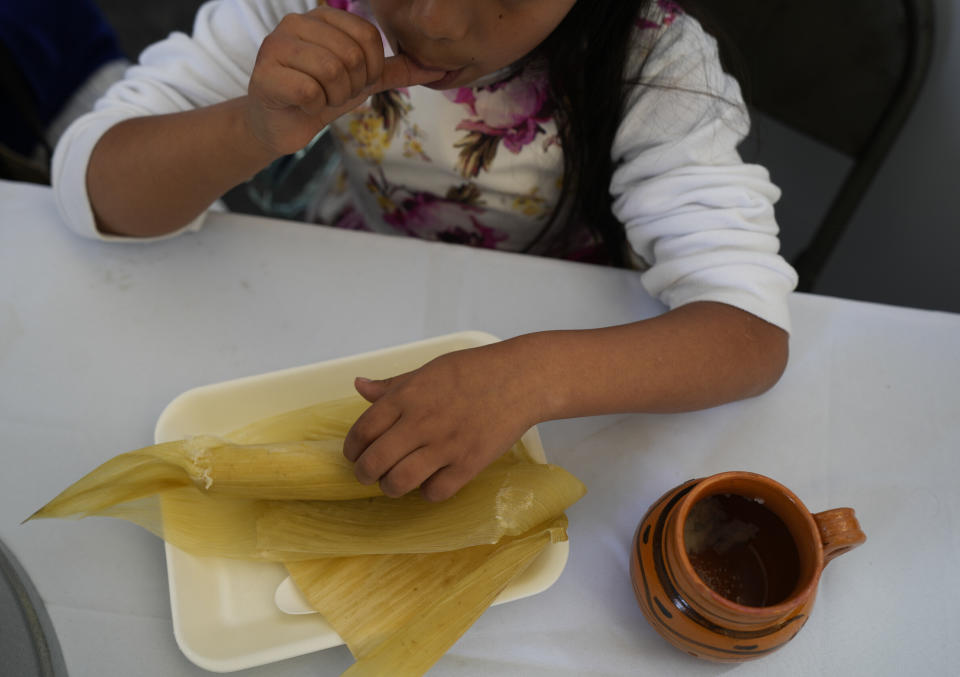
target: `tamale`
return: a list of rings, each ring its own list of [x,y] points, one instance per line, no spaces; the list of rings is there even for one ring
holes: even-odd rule
[[[28,518],[78,518],[101,514],[109,508],[130,502],[168,490],[190,486],[194,483],[183,468],[162,458],[166,451],[182,447],[182,442],[173,442],[127,453],[112,458],[70,486]],[[150,448],[157,453],[149,453]]]
[[[503,536],[518,535],[561,513],[585,494],[585,486],[561,467],[543,464],[516,463],[509,465],[488,468],[451,498],[441,503],[430,503],[414,492],[398,499],[383,497],[349,501],[269,502],[257,523],[258,544],[265,552],[312,553],[317,556],[369,554],[435,552],[498,542]]]
[[[355,478],[352,463],[342,455],[343,439],[298,441],[238,445],[226,442],[212,443],[207,440],[197,447],[198,437],[184,440],[184,454],[176,462],[181,463],[198,486],[209,493],[235,497],[283,500],[329,500],[334,501],[383,495],[377,485],[362,485]]]
[[[355,421],[370,404],[360,397],[348,397],[318,404],[279,414],[256,421],[222,436],[225,440],[244,445],[302,441],[307,440],[343,440]],[[522,441],[517,441],[505,455],[516,460],[523,460],[537,462],[529,453]]]
[[[348,397],[317,404],[258,420],[223,436],[227,440],[240,444],[252,444],[302,441],[307,440],[344,439],[352,424],[369,405],[367,401],[359,397]]]
[[[66,489],[30,518],[83,517],[102,513],[104,509],[143,497],[173,489],[193,486],[206,493],[235,497],[287,500],[343,500],[382,495],[378,485],[362,485],[355,479],[351,463],[342,456],[342,440],[288,442],[273,444],[237,445],[212,436],[196,436],[183,440],[155,445],[120,455],[106,462]]]
[[[578,479],[558,467],[534,463],[520,441],[450,500],[432,504],[415,493],[397,500],[383,496],[377,486],[360,485],[342,454],[343,437],[368,403],[355,397],[269,417],[219,437],[204,435],[148,447],[114,457],[64,491],[31,517],[79,517],[98,515],[124,518],[142,526],[189,554],[284,562],[299,578],[310,575],[320,582],[300,585],[360,659],[346,674],[423,674],[507,586],[550,542],[565,539],[563,511],[586,491]]]
[[[566,539],[566,518],[560,516],[520,536],[504,538],[500,543],[447,552],[416,555],[387,555],[321,559],[287,564],[287,569],[305,597],[341,637],[358,661],[345,675],[421,674],[430,668],[490,605],[507,584],[524,570],[548,544]]]
[[[85,511],[83,515],[105,515],[126,519],[150,530],[168,542],[191,554],[271,561],[303,560],[324,556],[430,552],[436,552],[498,542],[504,536],[517,535],[562,512],[580,498],[586,490],[576,478],[558,466],[503,461],[488,468],[452,498],[440,503],[429,502],[416,493],[397,499],[381,496],[363,499],[318,501],[272,501],[237,497],[227,492],[206,491],[192,483],[163,490],[155,503],[116,504]],[[35,517],[68,516],[77,498],[62,495],[36,513]],[[162,513],[160,520],[151,508]]]
[[[193,485],[206,492],[234,497],[282,500],[346,500],[383,495],[378,485],[363,485],[356,481],[352,464],[342,454],[343,437],[354,419],[343,419],[363,411],[364,401],[349,398],[274,416],[251,424],[224,436],[198,435],[182,440],[157,444],[116,456],[95,469],[66,489],[28,519],[81,517],[100,514],[108,508],[168,490]],[[501,459],[500,464],[530,459],[529,454],[519,440]]]

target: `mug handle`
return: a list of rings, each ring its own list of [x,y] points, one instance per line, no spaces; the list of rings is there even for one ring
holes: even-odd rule
[[[818,529],[822,543],[825,565],[838,556],[845,553],[862,544],[866,541],[866,536],[860,527],[852,508],[839,508],[814,514],[813,517]]]

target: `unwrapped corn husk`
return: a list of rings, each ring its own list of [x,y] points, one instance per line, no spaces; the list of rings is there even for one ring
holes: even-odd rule
[[[224,435],[225,439],[240,444],[291,442],[307,440],[343,440],[353,423],[370,404],[360,397],[348,397],[317,404],[299,409],[281,413],[255,421],[241,428]]]
[[[184,440],[159,444],[119,455],[108,461],[65,490],[31,517],[82,517],[101,514],[104,509],[172,489],[194,487],[202,492],[232,497],[287,500],[341,500],[381,495],[378,485],[363,485],[356,481],[351,464],[342,454],[342,440],[324,440],[238,445],[214,436],[195,436]]]
[[[482,473],[456,495],[439,505],[425,500],[416,492],[395,500],[384,497],[346,501],[270,502],[257,523],[257,543],[267,551],[293,552],[317,555],[344,555],[436,552],[498,542],[502,537],[520,535],[562,512],[582,496],[583,487],[572,475],[557,466],[519,463],[505,468],[492,468]]]
[[[423,674],[469,628],[514,577],[522,573],[550,543],[566,540],[566,518],[561,516],[538,526],[519,536],[505,538],[499,543],[446,552],[417,555],[381,555],[347,558],[333,558],[287,563],[287,568],[293,579],[311,605],[323,611],[324,618],[345,642],[358,661],[346,675]],[[418,650],[408,651],[414,641]]]
[[[550,543],[566,539],[564,510],[584,494],[584,485],[560,467],[534,463],[520,442],[447,502],[430,503],[416,493],[397,499],[384,497],[377,486],[360,485],[342,454],[343,437],[367,404],[357,397],[272,416],[220,437],[202,435],[117,455],[72,485],[34,514],[31,518],[103,516],[121,517],[145,527],[181,550],[197,555],[284,562],[304,595],[342,637],[359,661],[347,674],[419,675],[426,671],[479,616],[506,585]]]
[[[440,504],[429,502],[415,492],[396,499],[383,496],[337,501],[350,494],[337,484],[332,500],[288,501],[244,498],[230,491],[215,492],[216,480],[208,490],[191,482],[175,484],[163,478],[163,487],[151,502],[141,487],[134,494],[136,501],[109,502],[132,495],[127,491],[117,491],[114,485],[97,483],[97,470],[78,482],[84,488],[78,492],[73,485],[32,517],[68,517],[102,515],[127,519],[149,530],[179,548],[197,555],[276,561],[300,560],[326,556],[436,552],[498,542],[504,536],[518,535],[559,514],[583,495],[582,484],[562,468],[552,465],[502,461],[485,470],[455,496]],[[264,494],[276,498],[277,487],[272,473],[265,470],[268,480]],[[103,465],[112,480],[117,458]],[[256,488],[245,481],[242,494],[256,493]],[[299,497],[305,489],[296,485],[290,492]],[[248,449],[237,446],[235,453],[245,453]],[[353,479],[352,484],[361,489],[368,489]],[[259,457],[261,447],[256,447],[252,453]],[[327,485],[326,479],[317,486],[318,490]],[[147,479],[153,479],[153,465]],[[266,469],[269,459],[261,459]],[[219,477],[216,467],[210,473]]]

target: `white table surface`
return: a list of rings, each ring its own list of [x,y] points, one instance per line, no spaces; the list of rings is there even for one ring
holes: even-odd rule
[[[610,416],[546,423],[539,427],[548,456],[583,479],[590,493],[570,510],[571,557],[561,579],[544,594],[490,609],[431,671],[430,675],[717,675],[954,675],[960,621],[960,316],[797,294],[791,300],[794,328],[789,369],[774,390],[759,398],[691,414]],[[333,358],[466,329],[480,329],[505,338],[532,330],[589,327],[625,322],[660,312],[632,272],[225,214],[213,215],[202,232],[148,245],[103,244],[77,239],[61,225],[49,189],[0,181],[0,537],[18,556],[48,606],[71,676],[131,675],[164,677],[207,674],[179,653],[172,632],[161,541],[116,519],[19,523],[60,490],[109,456],[150,443],[157,415],[173,397],[194,386]],[[792,488],[812,511],[854,506],[869,542],[826,568],[811,621],[791,644],[764,659],[731,667],[702,662],[672,648],[648,626],[635,602],[628,576],[628,550],[635,525],[660,494],[689,478],[735,469],[760,472]],[[353,662],[345,647],[339,647],[239,673],[254,676],[337,675]]]

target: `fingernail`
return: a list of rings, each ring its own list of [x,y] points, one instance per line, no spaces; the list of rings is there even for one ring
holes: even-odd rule
[[[373,381],[374,380],[364,377],[357,377],[356,376],[355,381],[361,383],[372,383]]]

